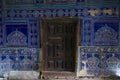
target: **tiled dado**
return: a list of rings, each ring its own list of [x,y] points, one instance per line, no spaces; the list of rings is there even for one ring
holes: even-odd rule
[[[120,73],[120,46],[92,46],[86,47],[83,46],[79,47],[79,55],[78,57],[79,61],[78,66],[79,66],[78,71],[78,75],[81,76],[94,76],[92,75],[97,76],[101,76],[105,75],[103,76],[115,75],[119,76],[120,75],[119,71]]]
[[[38,68],[38,56],[37,55],[39,51],[37,48],[28,48],[26,47],[22,48],[24,47],[12,48],[8,47],[10,48],[0,48],[0,75],[1,75],[6,72],[8,72],[12,70],[14,71],[15,70],[37,70]]]

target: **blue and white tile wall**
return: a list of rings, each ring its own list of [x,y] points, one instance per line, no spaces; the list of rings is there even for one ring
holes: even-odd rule
[[[98,76],[102,75],[117,74],[120,69],[120,53],[120,21],[120,17],[119,13],[120,7],[118,4],[120,1],[118,0],[114,1],[110,0],[80,0],[11,0],[3,0],[3,6],[5,7],[2,7],[2,3],[0,3],[0,66],[0,70],[5,70],[2,68],[4,68],[11,70],[32,70],[38,68],[36,67],[38,66],[33,64],[38,63],[41,57],[37,57],[39,56],[40,48],[40,22],[41,18],[45,18],[64,17],[76,17],[80,18],[81,28],[81,43],[79,47],[78,60],[78,75],[81,76],[86,76],[93,75]],[[10,64],[8,65],[10,66],[4,67],[6,62]],[[99,1],[100,4],[94,2],[98,2]],[[5,13],[3,14],[1,16],[1,13]],[[106,4],[101,4],[104,3]],[[64,5],[67,4],[69,5]],[[55,6],[50,6],[53,5]]]
[[[3,44],[2,36],[3,38],[2,30],[3,32],[2,26],[3,22],[2,24],[2,2],[0,0],[0,46],[4,45]]]

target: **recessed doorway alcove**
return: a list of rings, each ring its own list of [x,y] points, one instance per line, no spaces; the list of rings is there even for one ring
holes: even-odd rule
[[[45,75],[57,75],[62,76],[66,75],[67,76],[76,75],[77,70],[77,61],[78,47],[80,39],[80,23],[79,18],[63,17],[65,18],[47,18],[41,19],[41,36],[42,52],[42,74]]]

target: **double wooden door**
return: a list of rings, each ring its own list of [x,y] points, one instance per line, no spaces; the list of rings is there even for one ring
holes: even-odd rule
[[[44,71],[67,71],[74,72],[75,70],[76,60],[76,56],[77,40],[77,36],[76,36],[78,29],[77,31],[78,27],[77,29],[78,21],[78,19],[74,18],[76,19],[68,18],[57,18],[53,19],[42,19],[42,26],[41,30],[42,38],[42,42],[43,58],[43,65]]]

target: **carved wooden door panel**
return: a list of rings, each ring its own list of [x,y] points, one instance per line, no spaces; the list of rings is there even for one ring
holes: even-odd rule
[[[76,20],[67,18],[61,18],[59,19],[43,19],[42,22],[42,40],[43,56],[43,60],[44,70],[47,71],[75,71],[75,60],[76,62],[75,58],[76,54],[75,56],[76,50],[76,36],[77,22]]]

